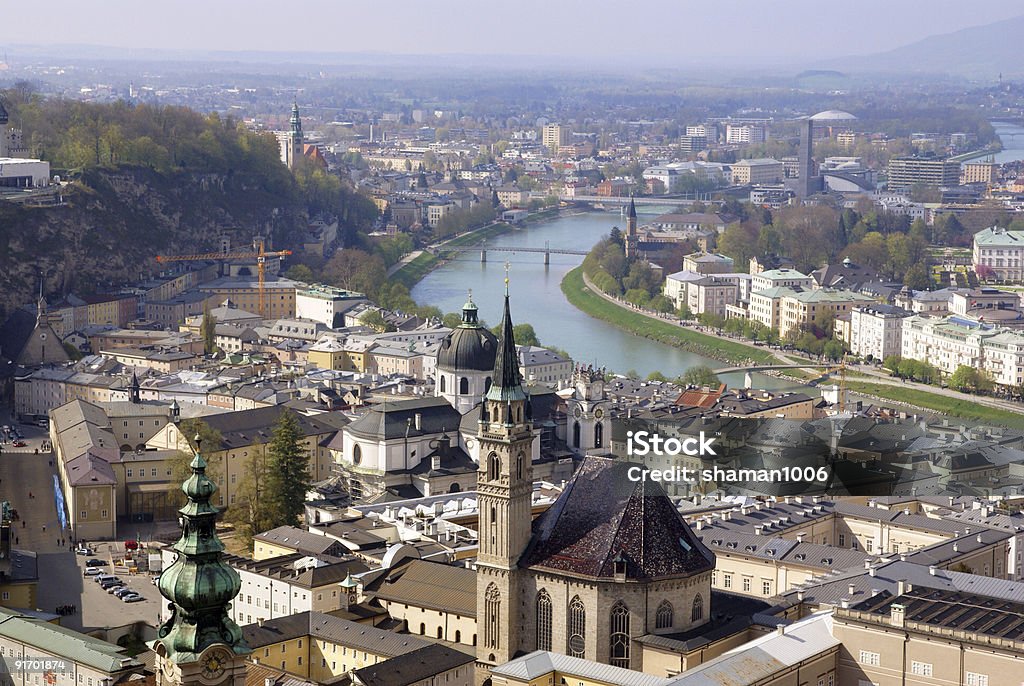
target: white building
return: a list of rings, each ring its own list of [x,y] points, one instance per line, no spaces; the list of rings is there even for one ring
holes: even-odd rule
[[[916,315],[903,319],[902,344],[902,357],[929,362],[945,374],[953,374],[959,366],[966,366],[981,370],[996,384],[1004,386],[1016,386],[1024,383],[1024,334],[994,327],[957,317],[939,318]]]
[[[889,305],[879,304],[855,308],[851,311],[850,338],[849,344],[852,354],[866,357],[870,356],[874,359],[882,360],[891,355],[900,355],[902,351],[902,333],[903,319],[912,314],[901,308]]]
[[[988,268],[993,276],[1000,281],[1017,282],[1024,280],[1024,231],[1013,231],[994,226],[976,233],[973,242],[973,262],[976,268],[981,267]],[[982,272],[981,277],[987,276]]]
[[[805,288],[809,289],[815,287],[813,278],[794,269],[781,268],[777,269],[766,270],[752,276],[751,291],[759,291],[778,287],[797,288]]]
[[[296,289],[296,318],[320,322],[330,328],[339,328],[344,326],[344,313],[358,304],[367,302],[364,294],[330,286],[316,284],[303,289]]]
[[[50,167],[49,162],[33,159],[27,159],[7,157],[0,157],[0,187],[27,188],[35,188],[48,186],[50,177]]]
[[[570,381],[573,370],[573,362],[557,353],[543,347],[522,345],[517,347],[521,371],[525,380],[554,384]]]
[[[726,129],[726,144],[751,144],[762,143],[766,141],[768,137],[768,132],[765,126],[751,124],[727,124]]]

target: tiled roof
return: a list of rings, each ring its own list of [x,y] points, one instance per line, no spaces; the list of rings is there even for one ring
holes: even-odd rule
[[[424,647],[373,665],[356,670],[353,674],[354,681],[365,686],[409,686],[451,670],[475,662],[475,657],[440,644],[431,644]]]
[[[627,579],[637,580],[692,575],[714,568],[714,554],[698,540],[658,483],[645,480],[633,482],[627,474],[633,463],[597,457],[587,457],[557,501],[534,524],[534,533],[529,547],[520,561],[520,565],[597,578],[614,578],[617,559],[625,562]]]
[[[244,639],[250,648],[256,649],[305,636],[350,647],[380,656],[393,657],[427,646],[428,642],[411,635],[400,634],[339,618],[324,613],[307,611],[266,621],[247,625],[242,628]]]
[[[396,439],[406,436],[407,430],[410,437],[433,434],[439,434],[443,431],[455,431],[461,420],[461,415],[442,397],[427,398],[379,403],[349,425],[345,430],[355,435],[382,440]],[[420,430],[415,429],[415,417],[420,414]]]
[[[34,647],[41,653],[67,659],[103,672],[114,673],[130,670],[141,670],[142,663],[126,654],[125,650],[118,646],[58,625],[22,616],[4,608],[0,608],[0,636]]]
[[[426,608],[442,610],[467,617],[476,617],[476,572],[464,568],[420,560],[415,560],[387,575],[377,590],[372,592],[378,599]]]

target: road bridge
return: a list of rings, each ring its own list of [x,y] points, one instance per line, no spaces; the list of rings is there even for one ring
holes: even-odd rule
[[[487,263],[487,252],[522,253],[539,253],[544,255],[544,265],[550,264],[550,254],[577,255],[586,256],[589,251],[554,248],[550,248],[549,244],[545,241],[545,247],[510,247],[506,246],[488,247],[485,243],[478,246],[446,246],[438,248],[437,252],[457,253],[472,252],[479,250],[481,263]]]

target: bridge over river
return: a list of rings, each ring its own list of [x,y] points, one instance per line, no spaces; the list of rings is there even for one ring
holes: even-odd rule
[[[435,252],[458,253],[479,251],[481,263],[487,263],[487,252],[522,253],[536,253],[544,255],[544,265],[550,264],[550,255],[553,254],[586,256],[589,251],[558,248],[551,248],[547,240],[543,248],[535,247],[489,247],[484,243],[478,246],[467,246],[441,247]]]

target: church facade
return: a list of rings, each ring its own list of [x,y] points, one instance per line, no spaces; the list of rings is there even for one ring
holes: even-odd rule
[[[531,400],[521,384],[507,296],[491,385],[485,397],[478,424],[479,461],[477,491],[479,510],[477,576],[477,682],[486,684],[489,669],[527,652],[545,650],[638,670],[643,667],[637,639],[648,634],[676,634],[701,627],[710,620],[711,577],[716,557],[693,534],[659,484],[628,479],[629,462],[599,457],[586,457],[557,501],[533,523],[531,517],[533,466],[528,456],[533,424]],[[596,384],[597,372],[587,369],[578,380]],[[581,395],[604,396],[597,385]]]

